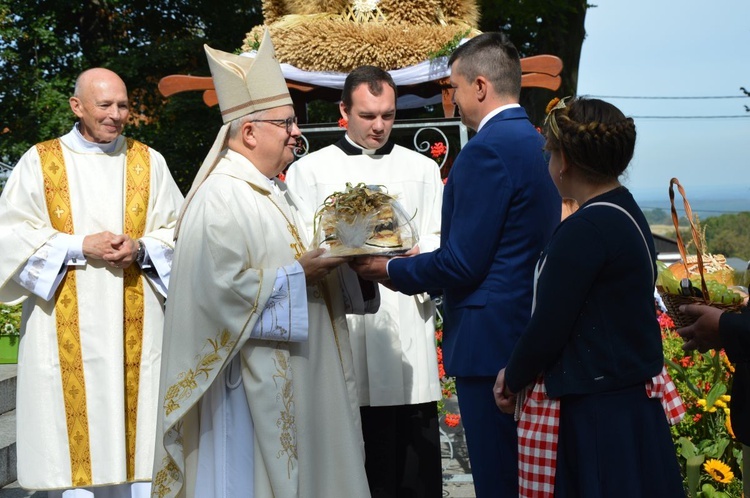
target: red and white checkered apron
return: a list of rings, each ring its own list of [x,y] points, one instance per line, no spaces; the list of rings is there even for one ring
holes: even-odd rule
[[[525,396],[519,396],[516,409],[519,463],[518,473],[519,479],[519,498],[552,498],[554,493],[560,407],[560,400],[547,398],[541,375],[534,384],[526,389]],[[670,424],[674,425],[683,419],[686,410],[674,384],[664,367],[661,372],[644,385],[650,398],[659,398]]]

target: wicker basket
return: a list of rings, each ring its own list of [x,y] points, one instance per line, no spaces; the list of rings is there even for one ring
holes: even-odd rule
[[[686,197],[684,189],[676,178],[671,178],[669,192],[672,220],[675,228],[678,247],[687,274],[689,275],[688,262],[694,259],[697,263],[697,270],[700,276],[702,297],[680,295],[669,293],[661,286],[656,287],[667,309],[668,313],[678,328],[690,325],[695,321],[696,317],[687,315],[679,311],[680,305],[693,304],[705,304],[725,311],[736,312],[745,306],[741,303],[734,304],[714,303],[710,301],[705,278],[704,259],[715,257],[704,253],[705,249],[702,245],[701,238],[697,228],[694,224],[692,210]],[[674,188],[675,184],[683,200],[686,217],[690,225],[691,232],[697,253],[695,257],[687,255],[685,245],[679,230],[679,223],[674,198]]]

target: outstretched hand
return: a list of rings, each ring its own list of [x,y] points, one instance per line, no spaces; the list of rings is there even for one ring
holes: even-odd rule
[[[305,253],[301,256],[298,260],[304,271],[307,284],[313,284],[323,279],[335,268],[348,261],[348,258],[336,257],[323,257],[325,250],[318,248]]]
[[[722,346],[721,338],[719,334],[719,323],[720,317],[723,311],[717,308],[710,306],[698,304],[682,305],[679,310],[689,316],[696,316],[697,320],[692,324],[675,330],[685,341],[682,347],[684,351],[691,351],[696,349],[702,353],[712,349],[720,349]]]
[[[390,257],[380,256],[357,256],[348,264],[362,279],[380,282],[388,280],[389,278],[386,268]]]

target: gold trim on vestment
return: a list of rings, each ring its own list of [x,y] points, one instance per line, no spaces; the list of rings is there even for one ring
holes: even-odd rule
[[[294,393],[290,360],[289,351],[285,349],[275,348],[275,358],[274,363],[276,368],[276,372],[273,376],[274,382],[278,388],[277,380],[281,382],[281,389],[278,396],[281,400],[283,404],[283,409],[280,413],[280,417],[277,421],[277,425],[280,430],[280,442],[281,448],[277,454],[277,458],[287,455],[287,477],[291,478],[292,471],[297,458],[296,424],[293,395]]]
[[[343,365],[344,363],[339,342],[338,331],[336,327],[334,315],[332,307],[332,299],[328,287],[323,279],[317,285],[320,291],[328,312],[332,328],[334,335],[334,339],[343,373],[345,374]],[[295,223],[290,220],[281,208],[270,196],[267,197],[283,216],[287,223],[287,228],[294,240],[290,245],[290,248],[295,251],[295,259],[298,259],[304,252],[304,246]]]
[[[218,333],[214,340],[208,339],[207,343],[210,347],[210,351],[204,354],[199,355],[195,369],[191,369],[178,375],[178,382],[172,385],[166,390],[163,405],[166,416],[170,415],[173,411],[179,409],[182,401],[190,398],[194,389],[198,388],[198,383],[196,379],[200,376],[204,376],[206,379],[210,378],[209,373],[215,368],[214,364],[218,362],[223,362],[234,347],[236,341],[231,339],[232,335],[226,328]],[[225,352],[222,356],[222,350]]]
[[[219,361],[222,365],[236,344],[236,340],[231,340],[232,335],[226,328],[218,333],[214,339],[208,339],[207,344],[210,348],[209,352],[198,354],[196,368],[177,374],[178,381],[170,386],[165,392],[163,405],[164,413],[164,419],[173,412],[181,408],[182,402],[190,398],[193,392],[198,386],[198,377],[201,376],[208,380],[211,372]],[[173,484],[179,484],[178,492],[184,484],[182,480],[184,465],[184,459],[180,466],[175,459],[184,457],[171,454],[165,444],[168,437],[174,437],[182,450],[183,445],[181,431],[183,422],[179,421],[166,431],[162,439],[157,444],[164,444],[168,454],[162,460],[160,470],[153,475],[152,493],[161,498],[171,493]],[[251,312],[251,316],[257,309],[258,296],[256,296],[255,304]]]
[[[92,484],[92,472],[86,394],[80,335],[77,292],[75,271],[67,271],[55,294],[55,306],[58,353],[67,427],[71,468],[71,481],[73,486],[84,486]],[[60,140],[56,139],[37,144],[43,176],[46,202],[52,226],[57,231],[69,234],[74,234],[69,187]]]
[[[88,421],[78,311],[78,303],[75,270],[68,269],[56,293],[55,304],[59,356],[68,431],[72,484],[77,487],[93,484]],[[135,480],[135,465],[138,394],[142,350],[144,310],[143,287],[140,270],[136,264],[131,264],[124,272],[123,320],[125,404],[127,481]],[[125,180],[124,233],[135,239],[141,238],[145,231],[150,185],[150,156],[146,145],[128,138]],[[60,139],[37,144],[44,180],[46,204],[53,228],[63,233],[74,234],[69,187]]]
[[[199,375],[205,376],[206,380],[210,378],[209,374],[214,368],[213,364],[220,360],[225,361],[229,354],[235,346],[237,340],[230,340],[233,335],[225,328],[213,340],[208,338],[207,343],[212,350],[206,354],[198,354],[197,361],[196,368],[177,374],[178,381],[170,386],[166,390],[162,407],[164,411],[164,420],[175,410],[180,409],[182,402],[190,398],[193,392],[198,386],[197,379]],[[181,451],[183,446],[182,435],[182,422],[178,421],[164,433],[163,439],[156,444],[164,444],[168,454],[162,460],[160,470],[154,474],[153,481],[152,493],[160,498],[166,496],[172,492],[171,485],[178,484],[182,488],[183,484],[182,479],[184,464],[184,456],[171,454],[165,444],[168,438],[172,438],[179,446]],[[262,287],[259,283],[257,293],[253,302],[253,306],[243,327],[246,328],[253,315],[257,313]],[[259,282],[263,283],[263,271],[259,269]],[[181,466],[177,464],[176,458],[182,458]],[[225,355],[220,355],[223,350]]]
[[[123,330],[124,336],[125,416],[125,423],[127,470],[127,480],[135,479],[136,437],[140,373],[142,359],[144,314],[144,292],[140,269],[134,261],[130,266],[124,269]],[[124,233],[135,240],[140,239],[145,232],[150,192],[150,154],[147,146],[128,137],[125,180]]]

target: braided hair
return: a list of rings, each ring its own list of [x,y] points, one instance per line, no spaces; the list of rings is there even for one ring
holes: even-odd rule
[[[576,98],[567,102],[554,99],[548,107],[548,115],[545,121],[546,150],[559,150],[565,155],[566,159],[582,173],[585,179],[595,184],[603,184],[617,178],[623,173],[633,156],[636,137],[636,131],[633,119],[625,116],[618,108],[607,102],[598,99]]]

